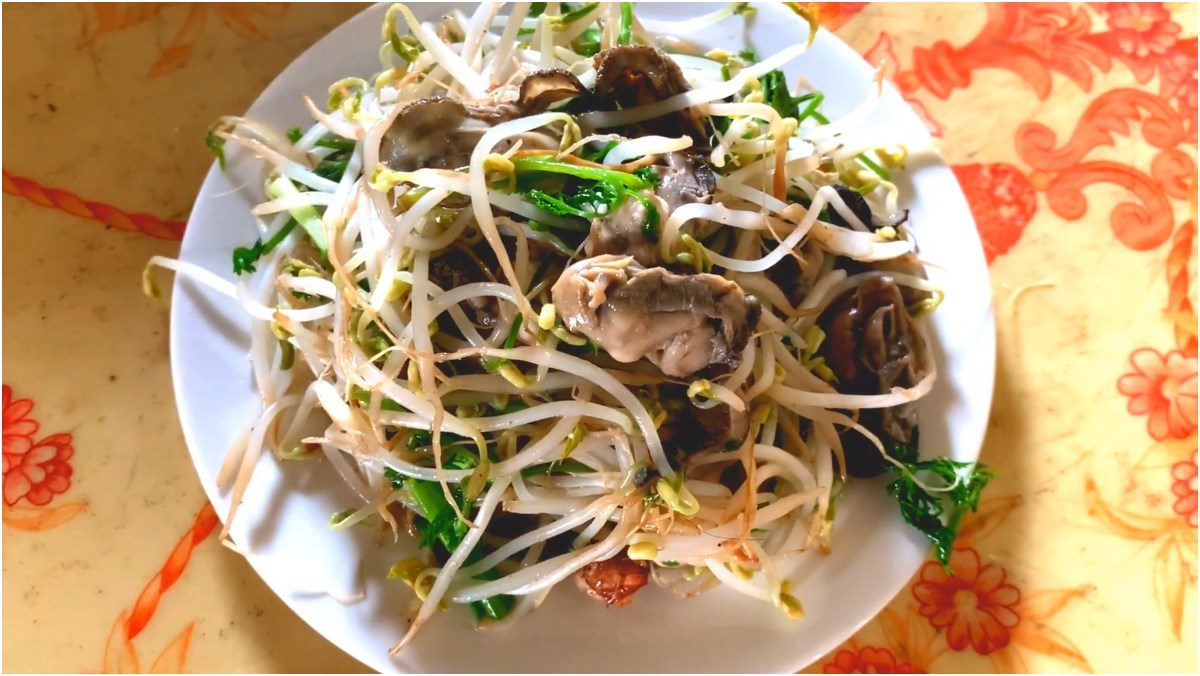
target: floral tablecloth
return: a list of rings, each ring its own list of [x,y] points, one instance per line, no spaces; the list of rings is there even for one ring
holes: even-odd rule
[[[1183,4],[840,4],[818,4],[822,23],[885,70],[937,136],[971,203],[991,268],[999,333],[995,404],[982,457],[1000,473],[957,544],[950,575],[928,562],[886,610],[849,641],[812,666],[811,671],[1196,671],[1197,457],[1196,182],[1197,72],[1196,6]],[[355,671],[363,668],[296,619],[239,558],[214,542],[215,515],[203,498],[176,421],[168,365],[166,308],[141,296],[140,272],[149,255],[175,253],[192,199],[211,160],[199,141],[216,115],[245,109],[265,84],[308,45],[361,7],[354,5],[163,4],[3,6],[3,669],[9,671]]]

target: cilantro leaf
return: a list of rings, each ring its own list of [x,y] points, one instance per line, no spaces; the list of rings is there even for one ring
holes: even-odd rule
[[[385,468],[384,475],[394,489],[399,490],[407,484],[410,492],[428,519],[417,521],[420,535],[419,546],[431,549],[439,543],[447,552],[452,553],[461,545],[468,529],[466,524],[459,519],[444,494],[438,482],[409,479],[390,468]],[[510,612],[515,604],[513,596],[501,594],[468,604],[477,621],[486,617],[501,619]],[[446,461],[446,466],[455,469],[468,469],[478,464],[470,453],[457,453]],[[469,506],[461,487],[456,485],[450,491],[463,513],[468,512]],[[467,556],[465,565],[470,565],[485,557],[486,548],[481,542]],[[498,579],[499,573],[493,568],[477,575],[474,579],[487,581]]]
[[[995,473],[981,464],[959,462],[943,458],[917,462],[902,461],[905,469],[892,468],[897,476],[887,487],[888,493],[898,502],[901,514],[906,522],[920,531],[931,541],[936,559],[947,569],[961,522],[968,512],[977,510],[982,490]],[[950,489],[931,493],[917,483],[918,473],[926,484],[931,477],[938,477]]]
[[[560,216],[573,216],[590,220],[613,210],[623,196],[624,189],[607,181],[596,181],[590,184],[584,184],[577,188],[571,194],[552,195],[534,187],[527,192],[528,199],[541,209]]]
[[[799,113],[797,100],[791,96],[786,83],[786,78],[782,71],[777,69],[767,73],[760,79],[764,101],[778,112],[784,118],[798,118]]]
[[[264,243],[260,238],[248,247],[236,247],[232,254],[232,265],[234,273],[239,275],[254,272],[256,268],[257,261],[276,247],[298,226],[298,222],[292,217],[273,235]]]
[[[653,166],[644,166],[632,172],[650,185],[656,187],[660,184],[661,178],[659,174]]]
[[[551,195],[535,188],[528,191],[527,196],[533,204],[542,210],[558,216],[575,216],[583,218],[590,218],[594,215],[570,204],[563,198]]]

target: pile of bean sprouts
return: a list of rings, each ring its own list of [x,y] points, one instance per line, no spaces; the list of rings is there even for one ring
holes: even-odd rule
[[[503,17],[500,3],[485,3],[468,16],[456,10],[438,21],[421,22],[402,4],[391,10],[385,32],[408,33],[420,51],[408,64],[385,41],[380,74],[335,83],[330,107],[303,99],[315,122],[295,140],[253,119],[222,118],[216,134],[262,158],[269,198],[252,209],[264,239],[294,217],[302,223],[236,282],[177,259],[152,260],[238,301],[251,319],[251,365],[263,409],[231,448],[219,474],[219,485],[232,493],[224,538],[264,453],[287,459],[316,456],[341,476],[362,502],[338,518],[338,528],[370,520],[391,533],[403,532],[396,506],[420,513],[407,491],[387,479],[392,474],[466,488],[470,501],[458,516],[470,525],[462,544],[440,565],[426,558],[418,577],[419,608],[401,647],[444,604],[464,604],[504,593],[519,599],[506,623],[540,604],[550,589],[585,566],[621,554],[650,563],[655,581],[689,596],[719,584],[778,607],[794,618],[804,614],[789,582],[802,560],[829,549],[841,432],[864,434],[887,457],[879,438],[857,423],[856,410],[905,404],[929,392],[936,374],[929,372],[915,387],[873,395],[844,394],[814,370],[808,347],[818,315],[863,281],[886,274],[901,286],[941,293],[917,275],[872,271],[848,275],[828,255],[810,291],[796,307],[763,272],[809,244],[841,257],[870,263],[915,252],[907,228],[870,229],[831,187],[843,181],[846,161],[880,145],[878,137],[859,130],[880,96],[880,82],[852,113],[827,123],[786,118],[754,97],[757,77],[789,63],[808,48],[802,42],[722,77],[722,55],[672,54],[693,88],[647,106],[572,115],[557,109],[500,123],[481,132],[466,169],[390,172],[380,162],[381,138],[405,104],[430,95],[484,102],[537,68],[566,68],[588,87],[596,81],[593,60],[572,50],[571,44],[587,26],[599,26],[602,49],[616,44],[617,3],[599,3],[572,24],[562,23],[558,3],[529,19],[530,3],[515,3]],[[718,379],[686,381],[691,405],[721,403],[749,416],[748,432],[739,443],[672,462],[658,432],[662,407],[646,395],[647,375],[565,352],[549,295],[550,279],[534,282],[529,240],[551,246],[570,262],[583,256],[529,221],[554,219],[532,204],[495,186],[506,159],[522,146],[504,142],[540,134],[565,155],[596,141],[618,141],[602,162],[609,166],[691,147],[688,135],[627,138],[611,130],[685,109],[734,120],[708,157],[719,173],[714,201],[678,207],[663,223],[659,247],[664,261],[700,259],[759,298],[762,316],[736,368]],[[499,262],[496,280],[440,289],[429,276],[431,258],[459,238],[486,241]],[[499,512],[536,515],[538,525],[468,565],[467,558]],[[633,37],[644,44],[669,45],[652,27],[682,35],[730,14],[724,11],[677,24],[633,22]],[[723,254],[682,235],[681,226],[697,218],[720,224],[737,243]],[[884,222],[900,214],[896,185],[873,174],[863,196]],[[313,170],[332,150],[317,141],[330,136],[354,143],[346,170],[336,182]],[[500,322],[482,334],[458,305],[481,295],[499,298]],[[445,467],[446,432],[467,440],[482,460],[471,470]],[[522,476],[522,470],[568,457],[592,472]],[[729,488],[702,468],[740,463],[745,469],[742,485]],[[454,375],[452,363],[479,359],[507,361],[495,371]],[[432,430],[432,446],[413,453],[396,447],[413,430]],[[562,533],[574,533],[570,551],[543,557],[544,543]],[[804,191],[810,206],[786,202],[778,186]],[[528,406],[512,412],[491,413],[488,403],[521,401]],[[827,205],[851,226],[839,227],[819,218]],[[446,313],[463,338],[435,328]],[[318,237],[327,251],[327,263],[313,265]],[[504,347],[512,322],[520,322],[515,346]],[[498,565],[502,574],[486,582],[474,577]],[[365,331],[384,341],[362,341]]]

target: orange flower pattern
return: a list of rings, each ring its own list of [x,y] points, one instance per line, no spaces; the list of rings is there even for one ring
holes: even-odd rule
[[[997,257],[1006,253],[1018,242],[1037,209],[1037,195],[1028,178],[1015,166],[1001,163],[956,165],[953,169],[976,219],[976,224],[984,249],[986,260],[990,263]]]
[[[39,426],[29,415],[33,408],[33,401],[26,399],[13,400],[11,387],[3,385],[3,498],[6,506],[13,507],[23,500],[35,506],[45,506],[57,495],[63,493],[70,487],[72,468],[69,461],[74,452],[71,435],[65,433],[55,434],[35,442],[33,436]]]
[[[1174,511],[1185,519],[1190,527],[1197,528],[1197,509],[1198,505],[1197,492],[1197,457],[1194,452],[1191,460],[1177,463],[1173,466],[1171,474],[1174,481],[1172,485],[1172,492],[1177,498],[1173,506]]]
[[[74,452],[71,434],[55,434],[12,454],[5,453],[4,464],[3,493],[5,504],[13,506],[23,499],[36,506],[46,505],[57,495],[65,492],[70,486],[72,468],[69,461]]]
[[[1016,587],[1006,582],[1006,571],[998,563],[981,564],[979,554],[973,549],[956,549],[950,558],[951,573],[934,562],[928,562],[922,568],[918,582],[912,588],[912,594],[920,603],[919,612],[937,628],[945,630],[947,641],[952,649],[961,651],[970,646],[982,656],[1009,645],[1010,631],[1018,623],[1019,618],[1013,607],[1020,601],[1020,592]]]
[[[17,445],[32,444],[32,436],[39,430],[39,424],[29,416],[33,408],[33,402],[28,399],[21,399],[13,400],[10,386],[3,385],[3,440],[4,472],[8,473],[10,461],[9,455],[18,455]]]
[[[823,668],[824,673],[831,674],[901,674],[924,673],[915,669],[912,664],[898,661],[894,654],[888,649],[868,646],[855,651],[844,649],[837,651],[830,662],[826,663]]]
[[[1144,58],[1154,54],[1166,54],[1175,44],[1181,27],[1172,21],[1170,13],[1159,3],[1119,2],[1102,5],[1107,14],[1107,24],[1112,30],[1117,44],[1125,54],[1139,58]]]
[[[35,441],[40,425],[32,416],[34,401],[25,398],[15,399],[10,385],[3,385],[2,392],[3,414],[3,473],[0,487],[3,498],[3,525],[14,529],[25,531],[44,531],[70,521],[86,509],[86,503],[80,501],[51,505],[52,501],[70,488],[73,470],[70,460],[74,454],[73,437],[68,433],[57,433]]]
[[[1129,399],[1128,410],[1131,415],[1148,415],[1148,432],[1156,441],[1170,437],[1185,438],[1197,429],[1197,358],[1184,355],[1181,351],[1172,351],[1164,355],[1150,348],[1143,348],[1134,352],[1129,359],[1135,371],[1122,376],[1117,382],[1118,390]]]
[[[130,28],[155,18],[161,13],[177,9],[186,13],[174,36],[161,51],[147,73],[147,79],[161,77],[186,66],[211,16],[215,16],[219,22],[247,39],[262,41],[270,39],[271,32],[269,22],[279,18],[287,7],[285,3],[88,3],[80,6],[83,20],[81,43],[91,44],[104,35]]]

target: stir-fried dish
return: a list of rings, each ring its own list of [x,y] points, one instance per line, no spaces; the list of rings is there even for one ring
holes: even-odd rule
[[[510,621],[540,604],[555,585],[572,577],[585,594],[612,606],[626,606],[650,580],[688,597],[721,584],[775,606],[794,619],[804,614],[795,576],[801,563],[831,550],[837,504],[848,479],[890,475],[873,488],[893,495],[905,520],[927,535],[945,564],[963,514],[976,506],[989,471],[943,458],[919,461],[917,403],[937,377],[924,317],[938,306],[943,291],[928,281],[893,172],[903,171],[907,151],[861,129],[883,85],[844,118],[830,120],[821,113],[823,94],[780,70],[808,48],[803,41],[761,60],[752,49],[703,51],[678,35],[738,14],[752,21],[753,9],[740,2],[677,25],[639,20],[629,3],[514,3],[502,16],[496,3],[422,23],[402,4],[386,12],[378,74],[335,82],[325,102],[303,101],[315,124],[283,131],[240,117],[221,118],[207,139],[224,166],[226,144],[235,143],[265,162],[265,200],[253,208],[259,239],[232,252],[236,283],[178,260],[153,260],[238,299],[252,318],[251,361],[263,411],[231,448],[218,482],[232,494],[226,533],[264,451],[284,461],[317,460],[339,474],[360,500],[331,516],[331,528],[366,527],[389,539],[412,533],[421,549],[386,572],[413,589],[412,625],[397,650],[438,610],[465,604],[485,626]]]

